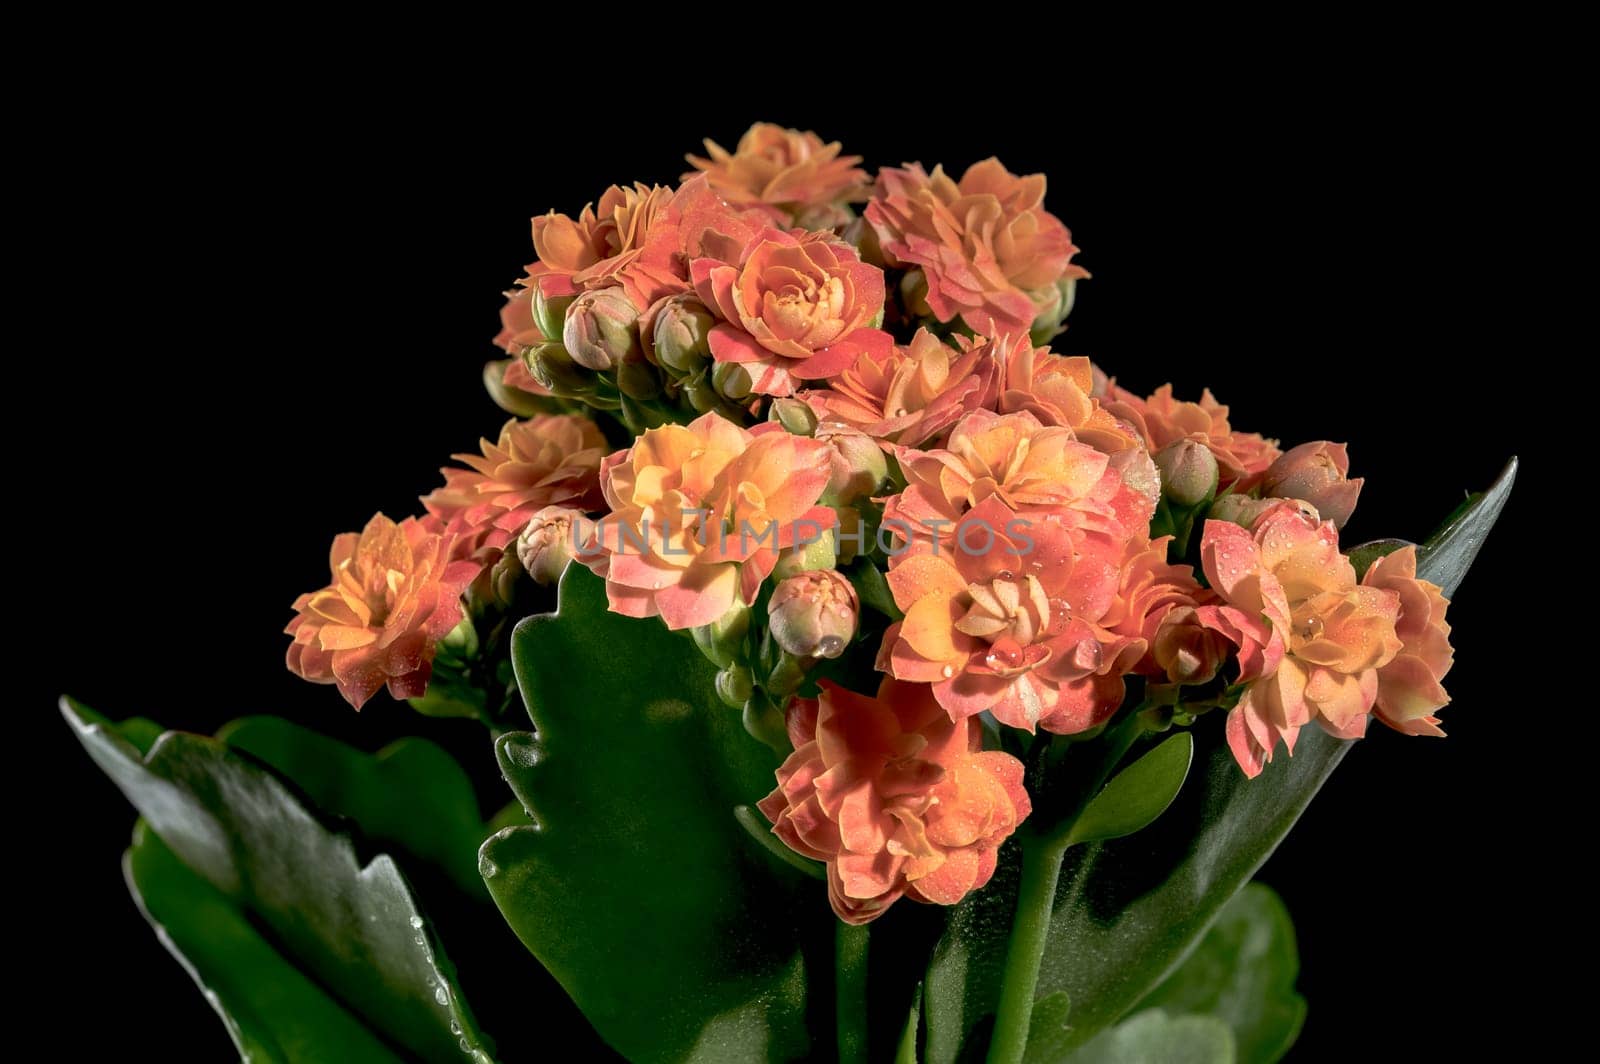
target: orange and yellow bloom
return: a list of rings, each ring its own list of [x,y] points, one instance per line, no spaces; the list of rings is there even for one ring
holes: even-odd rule
[[[825,143],[813,132],[790,129],[768,123],[756,123],[749,128],[731,153],[708,138],[704,143],[708,157],[686,156],[694,171],[684,175],[685,181],[702,171],[711,186],[731,204],[773,209],[785,223],[802,223],[812,229],[832,228],[840,220],[850,217],[841,205],[866,199],[871,182],[859,165],[861,157],[842,155],[839,142]]]
[[[1042,206],[1046,186],[1043,174],[1018,177],[992,158],[970,166],[957,182],[937,166],[930,176],[919,164],[881,170],[865,215],[887,257],[895,264],[921,268],[927,281],[926,303],[940,321],[961,320],[977,334],[1028,333],[1042,303],[1059,302],[1058,281],[1089,276],[1070,261],[1077,250],[1066,227]]]
[[[802,856],[826,863],[829,898],[837,917],[850,924],[864,924],[882,915],[900,897],[950,906],[988,883],[996,868],[998,848],[1032,811],[1020,761],[1001,751],[982,751],[982,731],[977,719],[952,720],[930,695],[927,686],[885,679],[875,698],[850,692],[824,680],[819,700],[796,700],[788,713],[788,728],[795,750],[777,771],[778,787],[758,804],[783,842]]]
[[[452,523],[463,536],[461,543],[473,551],[480,547],[502,548],[519,534],[536,512],[549,505],[566,505],[587,511],[600,506],[598,471],[607,447],[597,425],[587,418],[568,415],[543,415],[528,419],[507,421],[496,442],[480,440],[481,454],[456,454],[451,457],[465,466],[442,469],[446,484],[421,500],[440,528]]]
[[[423,696],[427,687],[437,644],[462,620],[461,594],[483,569],[477,562],[453,560],[453,536],[431,532],[413,517],[396,523],[379,513],[359,532],[337,536],[330,551],[331,584],[321,590],[298,597],[293,606],[297,614],[285,631],[294,637],[286,657],[290,671],[311,682],[337,685],[341,695],[357,710],[384,685],[396,700]]]
[[[611,610],[635,617],[660,616],[670,629],[709,625],[738,603],[752,604],[763,580],[772,572],[780,552],[808,535],[820,535],[835,524],[834,512],[817,504],[832,473],[832,449],[821,441],[793,436],[770,424],[751,432],[711,412],[686,425],[667,425],[644,432],[630,448],[607,457],[601,471],[601,487],[610,512],[597,521],[593,538],[580,552],[579,559],[604,578]]]

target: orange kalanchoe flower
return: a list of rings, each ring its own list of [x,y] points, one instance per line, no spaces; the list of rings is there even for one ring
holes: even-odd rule
[[[837,205],[866,199],[870,184],[866,173],[859,168],[860,156],[841,156],[839,142],[824,143],[818,135],[767,123],[756,123],[742,136],[733,154],[709,139],[704,141],[708,159],[689,155],[685,158],[728,202],[738,205],[758,205],[781,212],[783,222],[827,220],[836,214],[848,217]],[[826,226],[807,223],[806,228],[831,228],[832,221]],[[683,177],[685,181],[696,176],[694,170]]]
[[[598,471],[608,447],[598,427],[587,418],[570,415],[542,415],[526,420],[508,420],[495,443],[480,440],[481,454],[458,454],[451,456],[468,468],[444,468],[445,484],[421,500],[431,516],[441,523],[454,523],[470,551],[482,546],[502,548],[517,536],[537,511],[546,506],[560,504],[587,511],[600,507]]]
[[[1001,415],[981,410],[966,415],[953,429],[943,449],[923,451],[902,447],[895,450],[908,486],[885,504],[884,521],[904,521],[921,536],[937,535],[948,543],[961,516],[992,496],[1018,515],[1051,513],[1077,528],[1093,528],[1123,542],[1145,533],[1156,509],[1156,499],[1131,488],[1111,465],[1107,455],[1077,440],[1071,428],[1043,424],[1030,412]]]
[[[803,856],[826,863],[830,903],[840,919],[854,926],[871,922],[901,897],[948,906],[987,884],[995,871],[998,848],[1032,811],[1019,760],[1001,751],[982,751],[982,729],[976,718],[953,722],[923,686],[884,679],[876,698],[856,694],[823,680],[819,699],[791,702],[787,725],[796,750],[777,771],[778,787],[758,805],[785,844]]]
[[[829,389],[806,391],[802,396],[822,421],[842,423],[882,442],[919,446],[938,438],[965,414],[982,406],[993,385],[997,364],[987,345],[980,343],[961,350],[952,349],[927,329],[919,330],[908,345],[864,353],[829,382]]]
[[[1175,400],[1170,384],[1164,385],[1146,400],[1110,382],[1105,406],[1113,415],[1130,423],[1143,438],[1149,452],[1153,454],[1170,444],[1183,439],[1190,439],[1205,445],[1216,458],[1219,469],[1219,490],[1234,483],[1243,491],[1256,484],[1280,454],[1275,442],[1257,434],[1234,431],[1228,421],[1229,407],[1217,402],[1208,388],[1198,403]]]
[[[660,616],[670,629],[696,627],[717,620],[737,602],[753,604],[763,580],[772,572],[781,551],[801,539],[819,537],[836,522],[832,510],[816,505],[832,474],[832,448],[824,442],[788,434],[772,422],[749,431],[711,412],[686,425],[669,424],[645,431],[630,448],[605,458],[600,481],[610,512],[596,523],[595,533],[577,559],[605,578],[610,610],[630,617]]]
[[[436,645],[462,620],[461,594],[482,569],[471,561],[451,561],[454,545],[450,536],[433,533],[412,517],[398,524],[378,513],[360,533],[345,533],[335,538],[330,554],[331,585],[319,591],[298,597],[293,607],[298,613],[285,630],[294,637],[287,654],[287,667],[306,681],[336,684],[342,696],[358,709],[385,684],[396,700],[423,696],[430,678]]]
[[[1104,626],[1116,603],[1128,540],[1086,526],[1067,512],[1018,515],[993,494],[961,517],[948,544],[919,542],[892,559],[886,582],[905,619],[886,630],[877,667],[901,680],[931,684],[935,699],[956,720],[988,710],[1002,723],[1032,732],[1037,726],[1059,734],[1079,733],[1107,720],[1123,699],[1124,650],[1137,637],[1115,632]]]
[[[553,211],[533,221],[533,241],[538,259],[526,267],[528,276],[519,283],[538,288],[548,296],[571,295],[583,289],[620,284],[639,307],[647,307],[656,299],[686,287],[670,259],[671,246],[650,239],[675,196],[670,187],[636,184],[630,187],[610,186],[602,196],[597,207],[586,206],[576,219]]]
[[[1065,225],[1042,207],[1046,181],[1042,174],[1018,177],[993,158],[972,165],[957,183],[936,166],[931,176],[918,164],[882,169],[865,215],[892,264],[921,267],[927,280],[927,305],[941,322],[959,318],[976,333],[990,335],[1012,332],[1027,333],[1042,303],[1059,302],[1058,280],[1088,277],[1087,272],[1070,262],[1077,250]]]
[[[862,353],[886,353],[893,340],[876,326],[882,317],[885,295],[883,271],[860,260],[854,248],[829,234],[809,233],[797,235],[770,227],[741,243],[708,231],[702,235],[704,256],[691,262],[690,273],[701,302],[722,321],[708,335],[710,351],[717,362],[742,364],[750,375],[754,395],[792,395],[796,380],[826,379],[851,366]]]
[[[1251,683],[1228,718],[1228,741],[1242,769],[1252,778],[1260,772],[1281,738],[1291,755],[1299,729],[1314,720],[1328,732],[1341,738],[1361,737],[1379,692],[1379,674],[1403,648],[1396,631],[1401,599],[1395,591],[1357,583],[1352,565],[1338,550],[1337,529],[1291,502],[1281,502],[1258,517],[1249,531],[1225,521],[1207,521],[1202,540],[1202,557],[1208,581],[1230,600],[1246,601],[1271,623],[1285,650],[1276,670]]]
[[[1044,424],[1070,427],[1079,440],[1109,454],[1145,445],[1131,426],[1105,410],[1094,394],[1094,369],[1088,357],[1055,355],[1046,347],[1035,348],[1026,333],[1019,333],[990,342],[1000,370],[994,408],[1002,414],[1028,410]]]
[[[1453,664],[1453,650],[1449,642],[1450,626],[1445,618],[1448,602],[1439,586],[1416,577],[1416,547],[1408,546],[1374,562],[1363,578],[1363,585],[1393,592],[1398,596],[1400,614],[1395,629],[1403,648],[1388,664],[1379,668],[1376,713],[1380,720],[1399,731],[1415,735],[1443,736],[1434,713],[1450,701],[1440,682]]]

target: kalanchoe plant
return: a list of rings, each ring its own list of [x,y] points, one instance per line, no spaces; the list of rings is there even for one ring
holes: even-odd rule
[[[678,187],[614,186],[581,213],[534,219],[535,262],[508,295],[487,390],[514,418],[449,468],[418,514],[336,538],[326,585],[295,600],[288,667],[360,707],[383,687],[427,715],[475,716],[489,728],[509,805],[486,822],[458,765],[420,738],[371,758],[277,721],[240,721],[212,740],[63,705],[87,751],[143,813],[126,866],[140,906],[212,999],[244,1057],[268,1060],[495,1060],[498,1015],[470,1007],[430,912],[468,909],[555,978],[598,1038],[631,1060],[1068,1061],[1277,1059],[1294,1040],[1303,1012],[1287,915],[1264,887],[1246,885],[1351,744],[1375,720],[1404,735],[1442,735],[1451,595],[1509,494],[1515,465],[1426,544],[1339,544],[1361,488],[1342,443],[1291,447],[1233,427],[1223,404],[1128,391],[1085,359],[1052,351],[1086,274],[1066,226],[1044,207],[1044,176],[1017,177],[991,158],[954,177],[913,164],[872,175],[816,135],[757,124],[731,153],[711,142]]]

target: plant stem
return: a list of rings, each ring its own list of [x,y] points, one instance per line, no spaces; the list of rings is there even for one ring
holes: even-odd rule
[[[990,1064],[1019,1064],[1024,1059],[1042,959],[1050,927],[1053,905],[1064,856],[1071,843],[1071,828],[1116,769],[1143,730],[1142,703],[1111,724],[1101,738],[1098,764],[1091,782],[1070,812],[1057,823],[1019,832],[1022,854],[1021,882],[1008,947],[996,1022],[987,1059]]]
[[[1042,838],[1030,832],[1022,838],[1023,860],[1018,902],[1010,937],[995,1028],[988,1055],[988,1064],[1018,1064],[1022,1061],[1027,1041],[1042,955],[1050,926],[1053,903],[1065,849],[1060,841]]]
[[[868,1023],[867,990],[869,932],[867,925],[851,925],[838,920],[836,927],[835,953],[837,1045],[840,1064],[865,1064],[868,1058]]]

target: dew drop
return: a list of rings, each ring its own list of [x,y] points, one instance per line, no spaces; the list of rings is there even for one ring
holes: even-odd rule
[[[464,1036],[459,1041],[459,1047],[463,1052],[470,1053],[472,1052],[472,1048]]]
[[[425,945],[425,940],[424,936],[420,935],[415,935],[413,940],[415,944],[419,945]]]
[[[478,869],[481,876],[486,879],[491,878],[497,874],[499,870],[495,862],[485,854],[480,854],[478,865]]]
[[[437,1003],[443,1006],[448,1005],[450,996],[447,988],[442,983],[436,988],[434,996]]]
[[[954,677],[954,668],[950,665],[946,665],[941,669],[941,675],[947,679]]]
[[[424,920],[418,915],[411,916],[409,921],[412,928],[419,930],[424,926]]]
[[[460,1022],[453,1017],[449,1025],[451,1033],[458,1036],[462,1035],[462,1028]]]

